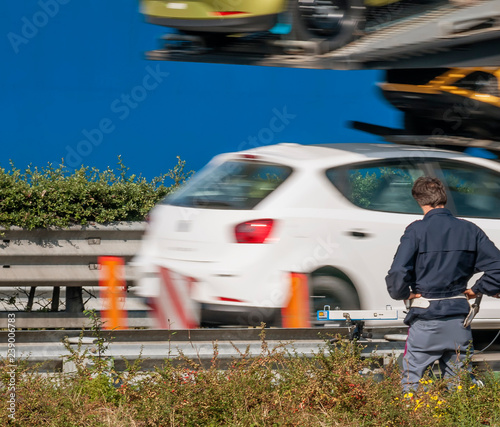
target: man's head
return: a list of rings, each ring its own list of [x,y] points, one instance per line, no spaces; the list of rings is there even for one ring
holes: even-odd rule
[[[430,177],[419,177],[414,183],[412,190],[412,196],[422,208],[424,206],[429,206],[432,208],[440,207],[445,205],[447,201],[447,197],[445,189],[442,183],[439,179]]]

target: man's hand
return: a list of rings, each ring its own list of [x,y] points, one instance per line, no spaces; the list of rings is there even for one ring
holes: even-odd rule
[[[406,299],[404,301],[406,308],[409,309],[411,308],[411,304],[410,301],[416,298],[420,298],[421,296],[421,294],[417,294],[410,292],[410,296]]]
[[[477,295],[472,289],[466,289],[464,292],[464,293],[469,301],[469,299],[474,299],[478,297],[478,293]]]

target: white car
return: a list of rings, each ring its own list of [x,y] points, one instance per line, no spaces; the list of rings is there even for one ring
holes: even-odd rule
[[[451,151],[390,144],[343,144],[305,145],[283,143],[239,152],[218,155],[182,187],[153,209],[141,250],[133,262],[137,267],[137,294],[154,297],[158,292],[149,288],[148,276],[155,266],[161,266],[180,277],[189,278],[190,297],[201,309],[201,325],[259,325],[261,321],[271,325],[281,325],[281,311],[291,299],[290,273],[303,273],[308,278],[311,319],[327,304],[332,308],[385,310],[388,305],[402,311],[404,305],[391,299],[386,291],[385,278],[405,227],[423,214],[411,195],[412,182],[421,175],[433,175],[446,182],[449,200],[447,206],[455,215],[476,222],[500,248],[500,163]],[[492,328],[500,325],[500,301],[484,297],[479,314],[473,324],[475,328]]]

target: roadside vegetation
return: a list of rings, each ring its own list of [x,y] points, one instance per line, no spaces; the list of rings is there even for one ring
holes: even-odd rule
[[[31,230],[36,228],[63,227],[93,223],[105,224],[118,221],[142,221],[153,206],[190,177],[193,171],[185,172],[185,162],[177,156],[177,164],[165,174],[149,180],[143,177],[128,173],[129,169],[123,163],[119,156],[117,172],[110,168],[101,171],[97,169],[83,166],[75,170],[71,170],[64,165],[55,167],[50,164],[46,167],[40,168],[30,166],[23,170],[16,168],[12,163],[8,169],[0,168],[0,227],[18,226]]]
[[[107,343],[97,338],[98,351],[92,354],[82,348],[70,349],[70,359],[75,365],[74,374],[40,375],[43,366],[30,367],[26,360],[15,362],[15,419],[9,419],[9,392],[6,386],[12,376],[12,364],[5,360],[0,367],[1,392],[0,425],[31,426],[317,426],[398,426],[500,426],[500,383],[491,372],[477,373],[486,385],[478,389],[464,374],[459,385],[449,390],[444,380],[428,377],[421,381],[421,389],[414,394],[402,395],[400,385],[400,373],[396,362],[382,367],[376,360],[363,359],[360,355],[361,348],[356,342],[326,339],[323,350],[311,358],[304,357],[287,347],[269,348],[262,328],[261,337],[261,353],[255,356],[243,351],[228,364],[219,359],[215,342],[212,361],[207,366],[184,357],[166,358],[164,364],[153,371],[141,372],[141,360],[127,366],[126,372],[115,372],[112,361],[105,357]]]

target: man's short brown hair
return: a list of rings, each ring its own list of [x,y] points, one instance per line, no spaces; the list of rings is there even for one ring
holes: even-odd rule
[[[424,206],[429,205],[434,208],[440,205],[445,205],[447,201],[447,195],[443,184],[439,179],[431,177],[419,177],[414,183],[412,190],[412,196],[420,206]]]

